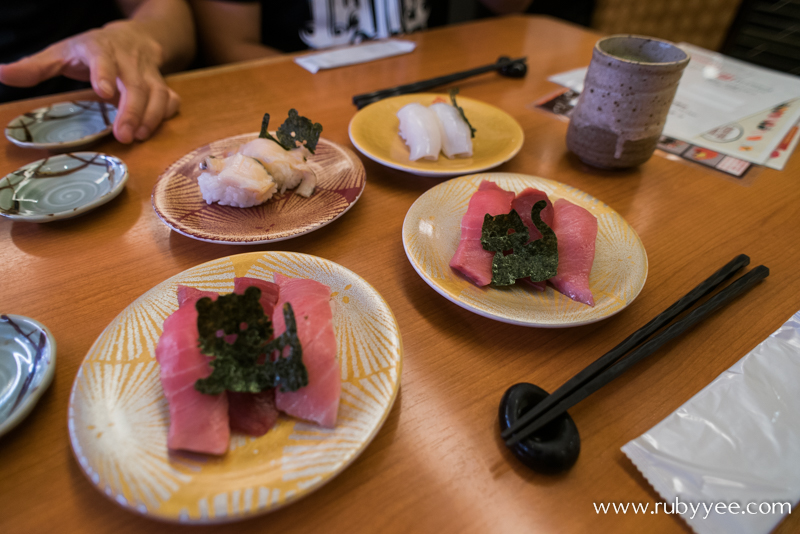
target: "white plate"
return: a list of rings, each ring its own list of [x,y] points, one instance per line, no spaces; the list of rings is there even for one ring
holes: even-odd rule
[[[77,216],[108,202],[122,191],[128,179],[127,166],[119,158],[95,152],[78,152],[53,156],[27,165],[0,179],[0,215],[13,219],[35,222],[48,222]]]
[[[74,150],[85,147],[111,133],[118,108],[105,102],[89,101],[73,101],[59,103],[36,109],[15,118],[6,126],[5,133],[8,140],[21,147],[43,149],[59,152]]]
[[[31,411],[41,396],[51,383],[54,375],[56,359],[56,343],[50,331],[38,321],[18,315],[0,315],[0,436],[8,432],[23,420]]]
[[[407,257],[418,274],[436,291],[459,306],[485,317],[513,324],[540,327],[565,327],[583,325],[601,320],[617,313],[629,305],[638,295],[647,279],[648,263],[644,246],[633,228],[614,210],[594,197],[562,183],[527,175],[506,173],[487,173],[456,178],[442,183],[424,193],[409,209],[403,225],[402,238]],[[595,307],[576,302],[548,287],[543,293],[517,284],[508,288],[478,287],[453,271],[448,265],[460,241],[461,221],[472,195],[484,179],[494,182],[505,190],[519,192],[529,186],[545,191],[552,202],[562,197],[590,211],[598,220],[595,258],[589,284],[595,300]]]
[[[365,280],[337,264],[314,256],[285,252],[256,252],[222,258],[194,267],[163,282],[140,297],[115,318],[95,342],[80,367],[72,389],[67,419],[73,451],[89,480],[104,495],[131,511],[162,520],[196,524],[227,522],[265,513],[289,504],[319,488],[343,470],[366,448],[387,418],[399,390],[402,359],[402,344],[397,323],[387,303]],[[330,430],[282,416],[276,427],[257,439],[233,433],[227,454],[219,457],[185,453],[171,453],[167,448],[169,414],[154,353],[164,319],[178,308],[176,289],[178,283],[212,291],[231,292],[235,275],[271,279],[274,271],[291,277],[315,279],[331,287],[338,352],[342,373],[342,392],[336,427]]]

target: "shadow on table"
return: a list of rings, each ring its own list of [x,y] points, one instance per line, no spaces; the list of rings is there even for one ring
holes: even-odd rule
[[[77,245],[73,240],[80,240],[80,248],[82,252],[103,247],[126,232],[135,225],[141,213],[141,204],[130,197],[130,193],[125,188],[119,195],[105,204],[75,217],[44,223],[13,221],[10,233],[13,242],[19,249],[28,254],[41,257],[52,257],[75,252]]]

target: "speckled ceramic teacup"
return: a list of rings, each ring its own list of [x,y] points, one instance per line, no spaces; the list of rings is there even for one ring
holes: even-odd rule
[[[568,149],[577,155],[584,163],[600,168],[628,168],[644,163],[652,156],[663,128],[683,71],[690,59],[688,54],[670,42],[648,37],[628,35],[615,35],[599,40],[595,46],[581,95],[571,117],[566,140]]]

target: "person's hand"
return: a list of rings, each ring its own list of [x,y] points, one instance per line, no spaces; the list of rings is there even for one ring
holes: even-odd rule
[[[29,87],[47,79],[60,75],[83,81],[90,81],[94,90],[102,99],[113,100],[119,97],[118,112],[113,129],[115,137],[122,143],[131,143],[134,139],[143,140],[149,137],[162,121],[170,118],[176,114],[180,106],[180,97],[167,86],[159,70],[163,60],[161,46],[144,32],[137,30],[137,22],[129,20],[111,22],[101,29],[91,30],[56,43],[38,53],[10,64],[0,65],[0,82],[10,86]]]

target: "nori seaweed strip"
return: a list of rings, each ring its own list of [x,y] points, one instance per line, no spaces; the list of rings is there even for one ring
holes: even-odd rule
[[[473,127],[467,118],[464,111],[461,107],[457,105],[456,96],[460,90],[457,88],[452,88],[450,91],[450,96],[452,104],[459,112],[462,118],[466,123],[470,129],[471,137],[474,138],[477,130]]]
[[[291,304],[287,302],[284,305],[283,312],[286,328],[285,332],[270,343],[267,347],[268,354],[278,351],[279,356],[273,363],[275,377],[274,382],[275,387],[279,387],[281,391],[295,391],[308,384],[308,373],[302,361],[303,352],[298,335],[295,318]],[[284,354],[284,347],[289,347],[288,354]]]
[[[288,117],[279,128],[276,133],[281,145],[288,150],[297,146],[304,146],[314,155],[316,147],[323,128],[321,124],[316,123],[305,117],[299,116],[298,112],[294,109],[290,109]]]
[[[287,302],[284,312],[287,329],[283,334],[271,342],[267,343],[274,333],[271,321],[265,314],[259,301],[261,292],[257,287],[249,287],[243,295],[233,294],[219,296],[215,302],[206,297],[197,301],[198,318],[199,346],[202,353],[215,358],[209,362],[213,370],[210,376],[196,381],[195,388],[202,393],[214,395],[227,391],[255,393],[280,386],[282,391],[294,391],[308,384],[307,370],[302,362],[302,349],[297,335],[296,324],[291,307]],[[282,351],[283,347],[290,347],[288,359],[279,357],[273,362],[270,357],[275,350]]]
[[[259,138],[263,138],[273,140],[283,148],[288,151],[299,146],[305,146],[313,155],[323,128],[322,125],[314,122],[305,117],[299,116],[298,112],[294,109],[290,109],[288,117],[276,132],[277,138],[272,136],[268,130],[268,126],[270,119],[269,113],[265,113],[262,119],[262,123]]]
[[[268,128],[270,117],[269,113],[265,113],[262,119],[261,129],[259,134],[259,138],[267,139],[271,140],[275,142],[279,145],[286,150],[290,150],[291,147],[288,148],[282,144],[279,140],[274,137],[269,133]]]
[[[544,281],[556,275],[558,262],[557,238],[552,229],[542,221],[540,214],[547,204],[543,199],[533,205],[531,215],[534,225],[542,234],[542,238],[526,244],[530,232],[514,209],[508,214],[495,216],[485,215],[482,230],[481,242],[484,249],[495,252],[492,264],[492,284],[496,286],[505,286],[514,284],[517,279],[529,277],[531,281]],[[513,253],[506,254],[509,250]]]

